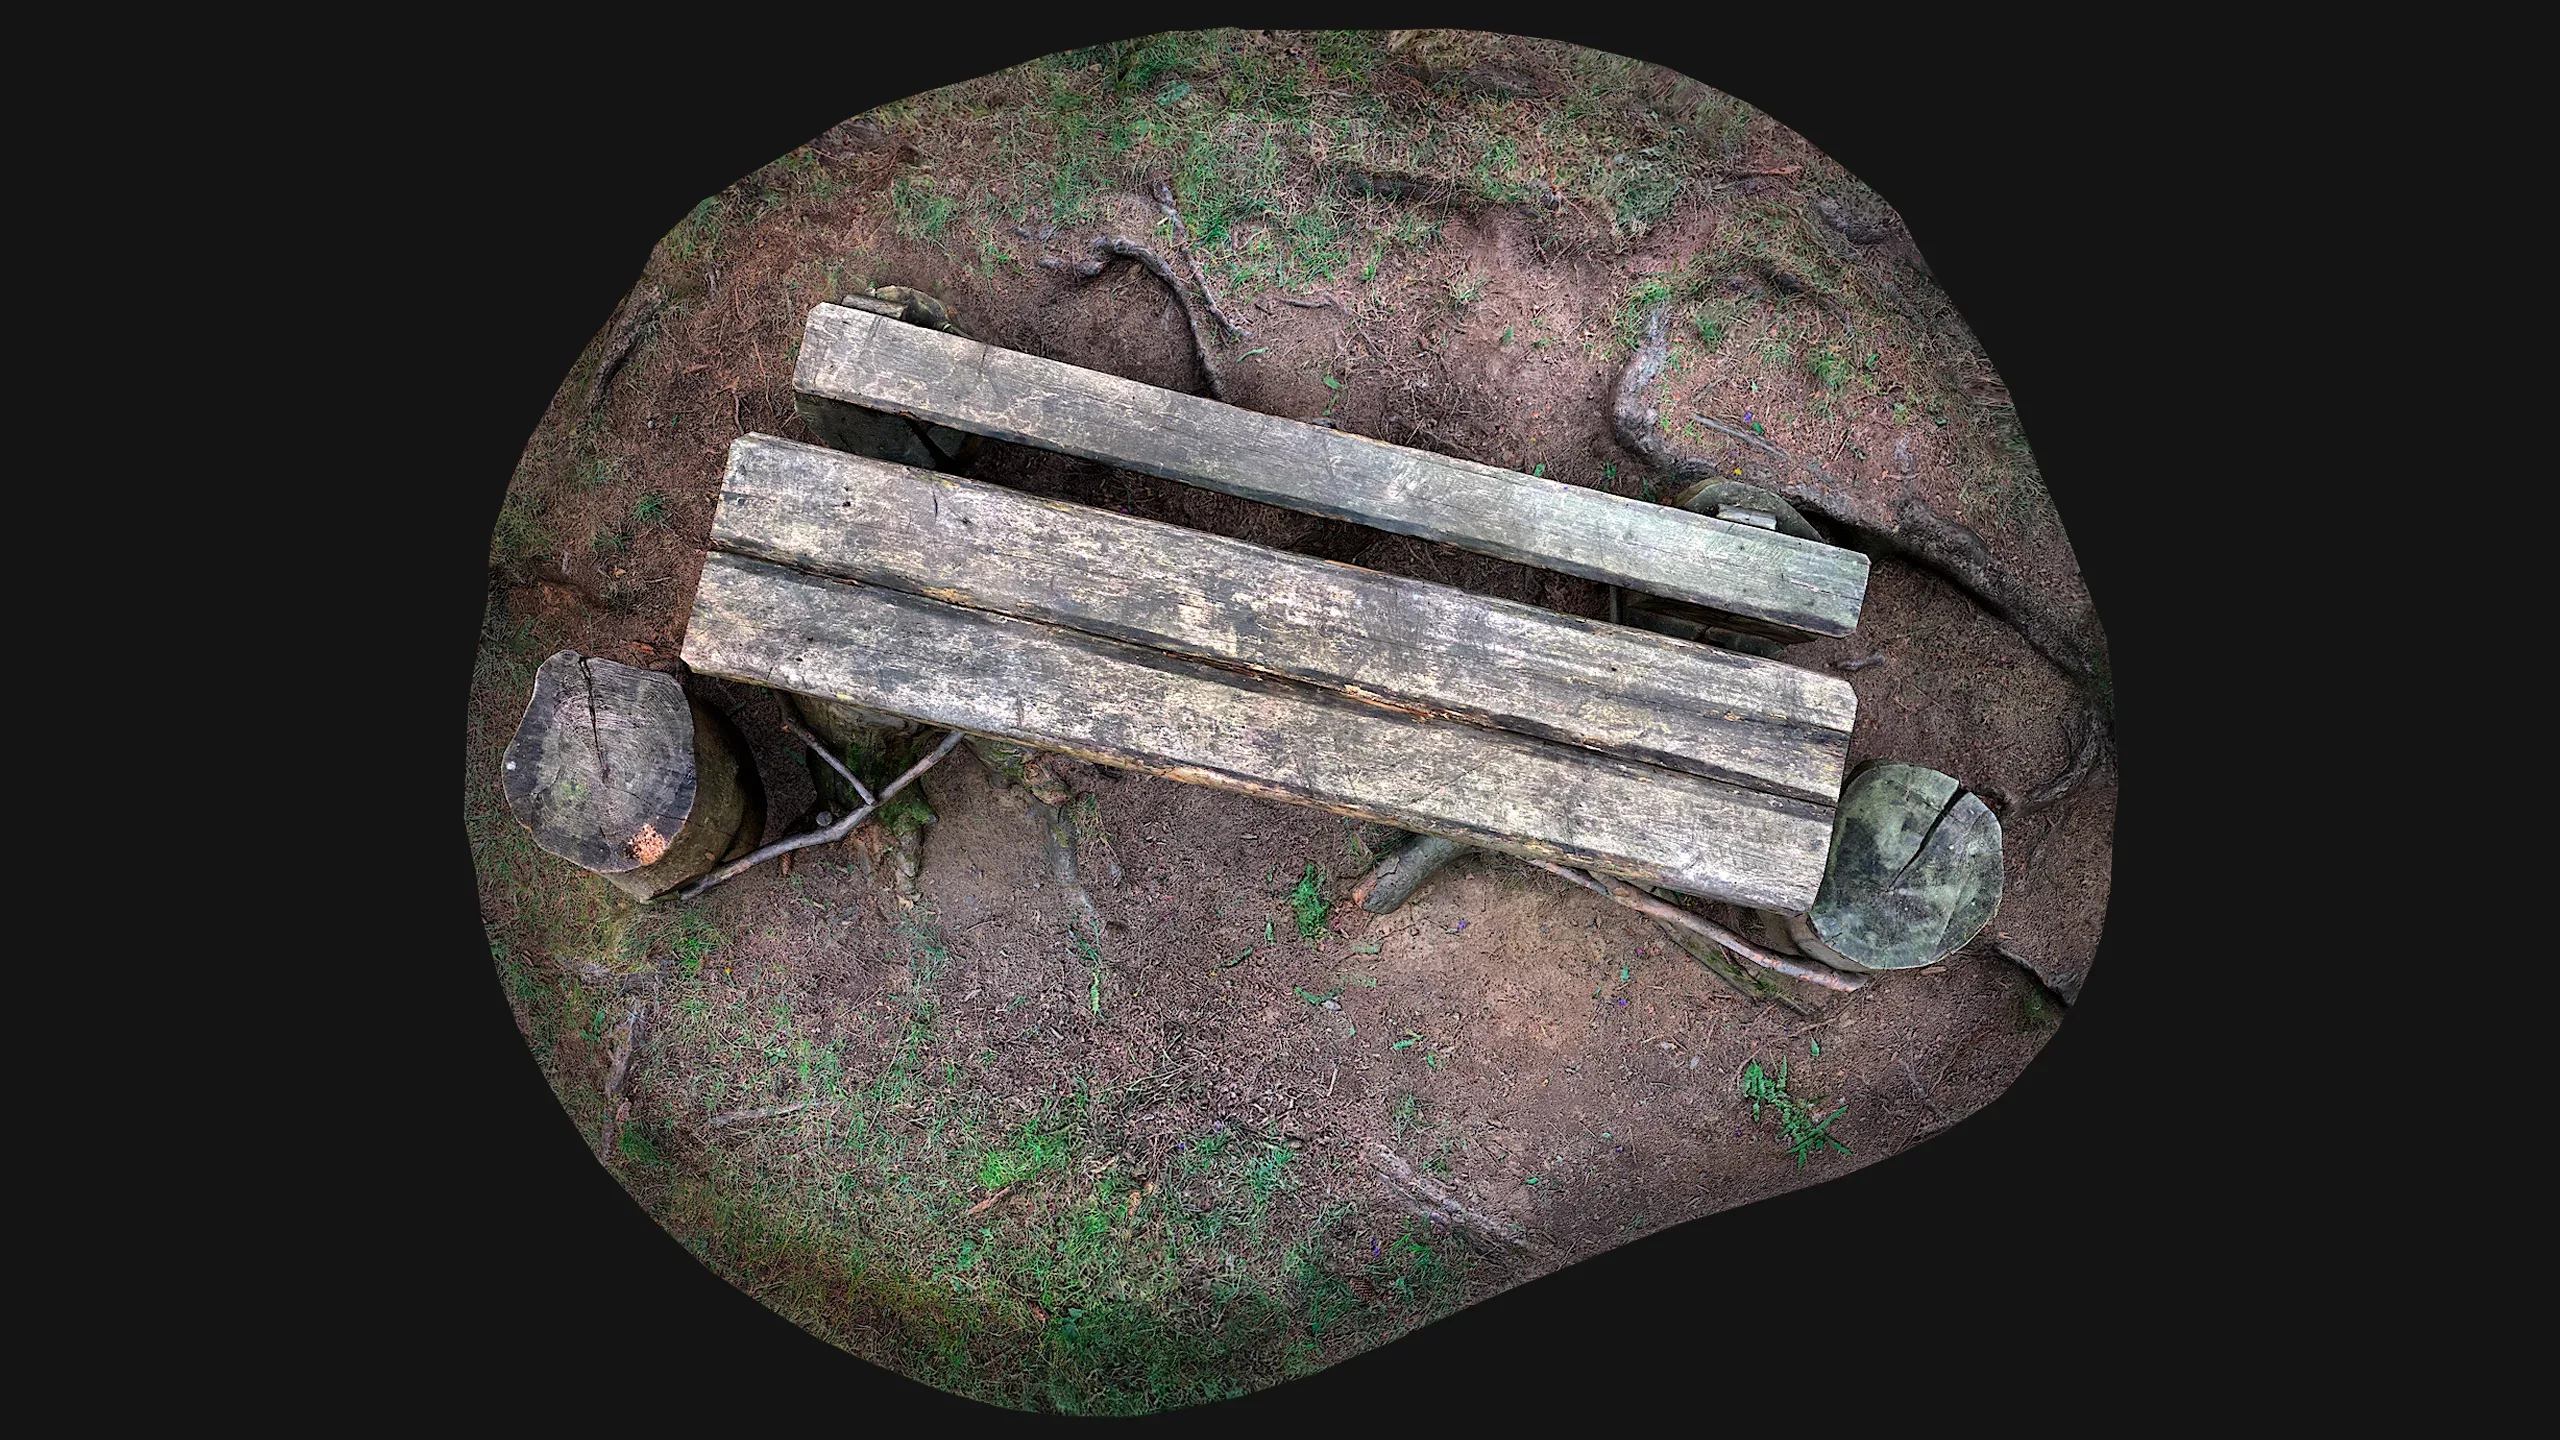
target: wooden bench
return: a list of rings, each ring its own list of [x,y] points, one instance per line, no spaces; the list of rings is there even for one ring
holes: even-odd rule
[[[683,657],[694,669],[1167,777],[1252,793],[1765,910],[1807,910],[1821,883],[1855,702],[1844,680],[1778,662],[1007,490],[959,477],[757,435],[733,443]],[[1165,453],[1141,467],[1187,480],[1197,471],[1259,499],[1327,487],[1326,512],[1361,519],[1358,503],[1562,570],[1542,545],[1570,550],[1587,572],[1762,620],[1852,626],[1865,575],[1806,541],[1298,425],[909,327],[859,332],[842,322],[878,318],[821,306],[801,359],[806,384],[822,321],[879,365],[908,364],[907,335],[972,349],[980,377],[1039,374],[1081,393],[1111,392],[1155,422],[1087,420],[1076,449],[1035,417],[1076,412],[1009,381],[1015,422],[999,432],[951,369],[850,383],[868,369],[841,355],[817,367],[838,392],[914,400],[898,414],[1124,463],[1157,436],[1210,434],[1231,414],[1261,448],[1212,448],[1263,459],[1186,462]],[[1462,468],[1463,506],[1430,489],[1447,475],[1410,457]],[[1705,537],[1719,565],[1682,552],[1666,535]],[[1616,561],[1596,536],[1630,540]]]
[[[1050,450],[1284,507],[1353,522],[1660,596],[1723,628],[1791,642],[1854,631],[1870,571],[1867,556],[1796,536],[1362,437],[990,346],[854,308],[820,304],[805,327],[794,379],[797,406],[814,434],[835,448],[907,458],[863,443],[885,414],[925,435],[934,427]]]

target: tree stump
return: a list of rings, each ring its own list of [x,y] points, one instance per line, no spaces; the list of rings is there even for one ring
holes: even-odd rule
[[[636,900],[648,901],[751,849],[761,838],[765,801],[744,740],[727,720],[689,695],[676,677],[562,650],[538,670],[532,696],[503,760],[502,782],[511,810],[541,848],[599,875]]]
[[[1795,949],[1840,969],[1867,972],[1916,968],[1938,962],[1979,935],[1999,905],[2003,880],[2002,831],[1991,810],[1950,776],[1915,765],[1877,760],[1859,768],[1845,783],[1837,813],[1831,854],[1817,899],[1806,915],[1785,917]]]

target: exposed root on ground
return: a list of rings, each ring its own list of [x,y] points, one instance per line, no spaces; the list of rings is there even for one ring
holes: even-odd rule
[[[1183,311],[1193,339],[1195,357],[1214,399],[1229,400],[1229,392],[1201,318],[1206,291],[1196,297],[1163,255],[1145,244],[1112,234],[1094,239],[1090,247],[1100,259],[1081,262],[1067,261],[1050,255],[1038,261],[1039,266],[1076,283],[1088,282],[1102,274],[1112,259],[1130,259],[1142,265],[1167,285]],[[1216,317],[1225,324],[1223,315]]]
[[[2023,584],[1991,554],[1976,531],[1935,511],[1919,498],[1906,440],[1897,442],[1895,469],[1888,476],[1901,482],[1901,494],[1889,502],[1859,497],[1848,483],[1815,460],[1792,456],[1762,437],[1700,415],[1702,424],[1742,443],[1752,455],[1739,467],[1676,451],[1657,424],[1657,413],[1644,404],[1644,393],[1668,359],[1668,307],[1658,307],[1648,316],[1643,341],[1621,375],[1612,401],[1611,424],[1617,442],[1670,476],[1686,480],[1725,476],[1732,468],[1744,469],[1742,478],[1772,490],[1844,532],[1850,543],[1873,554],[1899,557],[1937,573],[2015,630],[2086,692],[2098,694],[2098,657],[2103,653],[2093,618],[2078,606],[2059,607]]]
[[[631,295],[618,317],[591,384],[586,404],[590,411],[600,404],[613,378],[644,336],[654,325],[664,300],[662,288],[652,285]]]

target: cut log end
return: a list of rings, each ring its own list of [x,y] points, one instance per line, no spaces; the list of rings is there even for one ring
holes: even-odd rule
[[[687,695],[675,677],[562,650],[538,670],[532,696],[502,761],[502,782],[511,810],[542,849],[604,877],[625,893],[646,900],[697,874],[740,845],[742,831],[762,827],[762,795],[742,745],[726,722]]]

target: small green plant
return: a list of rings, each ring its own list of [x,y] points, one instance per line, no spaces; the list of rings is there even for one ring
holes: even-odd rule
[[[619,553],[628,548],[629,538],[624,532],[608,527],[599,527],[591,538],[591,547],[597,555],[610,555]]]
[[[1636,166],[1616,177],[1612,185],[1615,223],[1621,234],[1640,237],[1668,216],[1682,188],[1681,177],[1657,165],[1647,163]]]
[[[1300,935],[1311,940],[1324,934],[1324,923],[1331,909],[1330,902],[1321,894],[1319,874],[1315,862],[1309,861],[1303,875],[1288,899]]]
[[[1447,284],[1446,289],[1453,308],[1463,309],[1477,300],[1483,289],[1486,280],[1482,274],[1471,270],[1451,279]]]
[[[665,524],[668,516],[668,499],[662,492],[651,491],[642,495],[636,503],[634,510],[635,516],[642,524],[655,527]]]
[[[1752,1118],[1757,1122],[1765,1105],[1774,1109],[1782,1129],[1782,1141],[1801,1168],[1809,1156],[1819,1153],[1825,1144],[1841,1153],[1851,1153],[1845,1144],[1827,1133],[1830,1126],[1846,1110],[1845,1102],[1817,1122],[1810,1111],[1787,1092],[1787,1062],[1782,1060],[1779,1072],[1773,1080],[1756,1060],[1747,1065],[1741,1077],[1742,1094],[1751,1102]]]
[[[1808,359],[1808,369],[1828,390],[1836,392],[1846,384],[1851,374],[1849,363],[1827,346],[1815,351]]]
[[[1070,946],[1090,967],[1090,982],[1089,999],[1092,1013],[1098,1017],[1102,1012],[1101,995],[1101,982],[1103,971],[1103,956],[1098,944],[1070,927],[1068,934]]]
[[[1296,1154],[1295,1149],[1280,1145],[1270,1145],[1265,1154],[1252,1165],[1246,1177],[1257,1211],[1267,1205],[1273,1193],[1283,1187],[1284,1171]]]

